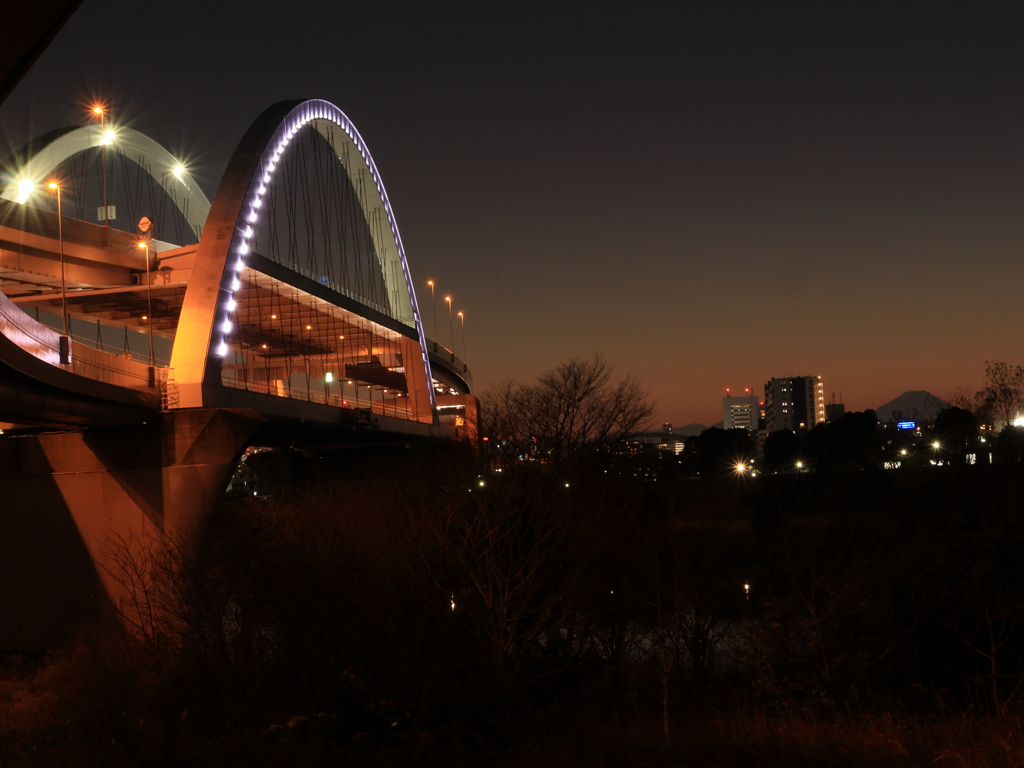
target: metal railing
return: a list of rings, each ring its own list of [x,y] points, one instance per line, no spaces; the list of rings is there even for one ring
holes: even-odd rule
[[[177,382],[172,378],[170,378],[170,372],[168,372],[168,378],[163,382],[160,388],[161,400],[161,411],[166,411],[179,407],[179,391]]]
[[[103,351],[71,337],[71,363],[67,366],[61,366],[59,348],[60,333],[26,314],[0,292],[0,334],[41,361],[87,378],[132,389],[152,391],[158,387],[158,382],[166,378],[166,369],[157,368],[124,356]]]
[[[72,338],[70,372],[91,379],[133,389],[156,390],[162,381],[166,380],[168,369],[155,367],[135,359],[102,351]]]
[[[375,400],[316,392],[308,389],[277,385],[269,382],[245,381],[237,378],[224,376],[221,380],[221,384],[226,387],[280,397],[347,409],[355,409],[368,410],[376,414],[408,419],[415,419],[411,408],[398,405],[399,398]]]

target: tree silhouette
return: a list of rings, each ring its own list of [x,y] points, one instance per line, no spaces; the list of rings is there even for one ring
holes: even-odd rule
[[[791,470],[795,467],[796,463],[802,459],[803,443],[800,437],[790,430],[777,430],[768,435],[765,441],[763,452],[764,456],[764,462],[763,469],[767,472],[775,472]]]
[[[595,455],[617,440],[644,428],[654,409],[648,393],[637,379],[628,375],[614,384],[611,377],[612,367],[599,353],[588,359],[575,358],[542,374],[536,384],[528,385],[512,380],[491,387],[481,398],[481,422],[490,457],[498,463],[507,466],[520,462],[538,461],[562,467]]]

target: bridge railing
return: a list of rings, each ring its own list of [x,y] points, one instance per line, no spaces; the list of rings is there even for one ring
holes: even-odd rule
[[[71,354],[71,372],[95,380],[109,383],[128,388],[154,391],[159,389],[160,382],[166,379],[168,369],[153,367],[137,360],[103,351],[73,339]]]
[[[247,381],[235,378],[223,377],[221,383],[227,387],[280,397],[348,409],[358,409],[369,410],[373,413],[401,418],[412,419],[414,415],[412,409],[400,405],[397,398],[389,400],[376,400],[317,392],[302,388],[277,385],[269,382]]]
[[[158,382],[166,377],[166,369],[154,368],[142,362],[100,350],[75,338],[71,339],[71,366],[60,366],[59,343],[60,333],[26,314],[5,295],[0,292],[0,334],[39,360],[87,378],[137,390],[155,391],[159,386]]]
[[[0,333],[24,351],[45,362],[55,365],[59,365],[59,334],[45,325],[28,316],[5,295],[0,291]]]

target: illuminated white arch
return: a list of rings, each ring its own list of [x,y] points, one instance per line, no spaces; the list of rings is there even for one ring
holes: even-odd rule
[[[210,218],[199,245],[196,262],[182,309],[171,362],[181,390],[183,403],[198,405],[203,401],[198,389],[204,384],[219,383],[220,360],[228,353],[227,336],[234,330],[231,318],[254,232],[263,210],[264,198],[283,154],[298,131],[310,124],[328,140],[355,188],[371,232],[389,296],[393,318],[416,332],[427,383],[432,379],[425,334],[402,241],[389,200],[378,171],[362,137],[347,116],[331,102],[315,99],[275,104],[256,120],[238,147],[217,193]],[[436,406],[433,387],[427,386],[431,408]],[[220,287],[216,294],[212,291],[214,279]],[[368,176],[373,185],[360,183]],[[375,220],[388,226],[373,227]]]
[[[109,145],[138,164],[156,180],[176,204],[198,237],[201,233],[210,209],[210,203],[198,185],[177,159],[159,143],[135,130],[123,127],[107,131],[114,134],[108,141]],[[33,189],[40,188],[51,173],[63,163],[76,154],[104,144],[104,137],[99,126],[87,125],[66,132],[33,154],[24,165],[14,170],[10,181],[0,192],[0,198],[26,203]]]

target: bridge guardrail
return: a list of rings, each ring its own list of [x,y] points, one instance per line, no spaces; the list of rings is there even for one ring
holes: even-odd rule
[[[365,409],[377,414],[413,419],[414,415],[411,408],[399,407],[393,402],[365,400],[361,398],[344,397],[340,395],[329,395],[304,389],[289,387],[281,387],[261,382],[248,382],[233,378],[224,377],[221,382],[226,387],[291,399],[348,409]]]
[[[28,316],[5,295],[0,291],[0,334],[34,357],[52,365],[59,365],[59,333]]]
[[[71,337],[71,366],[60,366],[59,345],[60,334],[54,329],[27,315],[5,295],[0,292],[0,334],[29,354],[44,362],[83,377],[132,389],[153,391],[157,386],[157,382],[166,376],[166,369],[155,368],[132,359],[105,352]]]
[[[97,349],[72,338],[71,372],[91,379],[134,389],[152,390],[159,388],[160,382],[166,380],[168,369],[154,367],[134,359]]]

